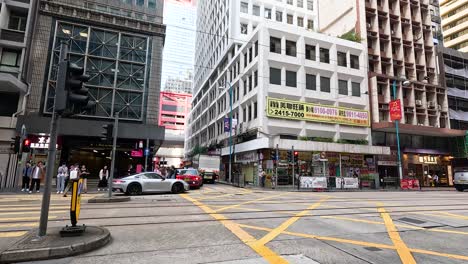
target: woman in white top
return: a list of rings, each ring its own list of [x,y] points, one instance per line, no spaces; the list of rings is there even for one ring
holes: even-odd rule
[[[108,183],[107,183],[109,175],[109,172],[106,165],[105,167],[104,165],[103,169],[100,170],[99,175],[100,180],[98,186],[98,191],[100,191],[102,187],[102,190],[106,190],[104,189],[107,188]]]

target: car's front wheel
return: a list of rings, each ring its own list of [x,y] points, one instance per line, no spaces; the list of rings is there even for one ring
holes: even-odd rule
[[[462,186],[457,186],[455,187],[457,191],[462,192],[464,191],[464,187]]]
[[[172,193],[177,194],[183,192],[184,188],[182,184],[180,183],[176,183],[174,184],[173,185],[171,191]]]
[[[133,196],[136,195],[141,195],[142,193],[142,186],[140,184],[136,183],[132,183],[127,187],[126,194],[129,195]]]

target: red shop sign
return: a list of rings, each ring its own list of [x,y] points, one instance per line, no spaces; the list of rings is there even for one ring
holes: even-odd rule
[[[401,101],[398,99],[390,102],[390,117],[392,121],[399,120],[403,119],[402,118],[402,114]]]

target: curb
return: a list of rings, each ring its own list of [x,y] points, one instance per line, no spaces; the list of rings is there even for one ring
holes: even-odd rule
[[[6,263],[45,260],[51,259],[62,258],[85,253],[102,247],[109,243],[111,239],[110,233],[105,227],[86,226],[87,232],[81,238],[86,237],[86,234],[90,235],[90,232],[97,233],[90,241],[80,241],[66,245],[54,247],[48,246],[42,246],[40,242],[36,242],[32,241],[36,238],[37,230],[38,229],[32,230],[25,235],[24,238],[5,251],[0,254],[0,263]],[[61,228],[51,228],[48,230],[48,234],[44,240],[48,240],[47,236],[52,239],[51,235],[60,237],[59,232]],[[36,244],[37,248],[32,247],[28,248],[26,247]],[[25,247],[22,250],[21,247]]]
[[[96,197],[88,200],[88,203],[109,203],[126,202],[131,201],[131,197],[125,196],[112,196],[111,198],[103,196],[104,197]]]

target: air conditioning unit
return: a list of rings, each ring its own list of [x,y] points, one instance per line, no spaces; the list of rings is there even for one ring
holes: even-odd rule
[[[417,106],[422,106],[422,100],[415,100],[416,107]]]
[[[437,106],[437,107],[440,112],[442,110],[442,106],[440,105]]]
[[[429,107],[431,108],[435,108],[436,107],[436,103],[432,101],[430,102],[429,103]]]
[[[240,123],[238,126],[238,132],[236,133],[241,134],[244,132],[244,123]]]
[[[440,125],[436,124],[438,125],[435,125],[436,128],[440,128]]]
[[[371,29],[372,25],[369,23],[367,23],[367,29]]]
[[[414,111],[414,109],[412,108],[408,108],[407,107],[406,112],[411,113],[415,112]]]
[[[383,110],[388,110],[389,108],[389,106],[385,104],[383,104],[379,107]]]
[[[424,126],[424,124],[422,123],[418,123],[418,126]]]

